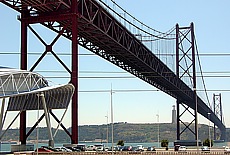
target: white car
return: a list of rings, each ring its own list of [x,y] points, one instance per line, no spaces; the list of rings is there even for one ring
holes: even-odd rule
[[[210,148],[208,146],[204,146],[200,149],[205,152],[210,152]]]
[[[96,151],[96,147],[94,145],[90,145],[88,146],[87,146],[86,150],[89,151]]]
[[[65,147],[56,147],[55,149],[61,152],[71,152],[73,151]]]
[[[186,146],[180,146],[178,149],[178,151],[186,151],[187,150]]]
[[[227,145],[224,149],[225,152],[230,152],[230,149]]]
[[[104,144],[95,144],[94,146],[96,147],[96,151],[104,151],[105,149],[105,148]]]
[[[143,145],[137,145],[136,150],[137,151],[144,151],[144,149]]]

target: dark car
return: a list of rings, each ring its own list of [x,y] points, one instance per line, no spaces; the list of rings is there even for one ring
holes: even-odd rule
[[[123,151],[132,151],[132,146],[130,145],[128,146],[124,146],[122,150]]]
[[[54,152],[58,152],[59,151],[55,148],[50,146],[41,146],[41,148],[43,148],[47,150],[50,150]]]
[[[74,152],[81,152],[81,150],[75,147],[65,147],[73,151]]]
[[[77,146],[73,147],[77,149],[78,149],[82,151],[86,151],[86,145],[84,144],[77,144]]]
[[[178,151],[180,146],[181,145],[175,145],[174,147],[174,151]]]
[[[113,151],[120,151],[120,148],[116,146],[114,146],[113,149]],[[108,150],[108,151],[112,151],[112,147],[111,146]],[[121,149],[122,149],[122,148],[121,147]]]
[[[156,151],[155,148],[156,147],[149,147],[148,146],[147,151]]]
[[[125,146],[119,146],[118,149],[118,151],[122,151],[124,147]]]

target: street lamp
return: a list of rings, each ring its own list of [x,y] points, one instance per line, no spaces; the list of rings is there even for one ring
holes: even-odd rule
[[[108,112],[106,116],[105,116],[107,119],[107,148],[108,146]]]
[[[158,130],[158,149],[159,147],[159,142],[160,144],[159,140],[159,136],[160,138],[159,133],[159,114],[155,115],[157,116]]]
[[[209,133],[209,141],[210,151],[211,149],[211,141],[210,128],[210,117],[211,113],[208,113],[209,125],[208,127],[209,129],[208,133],[209,131],[208,135]]]
[[[198,135],[199,137],[198,130],[198,101],[196,89],[196,82],[194,85],[193,91],[194,89],[195,99],[195,124],[196,136],[196,140],[197,154],[199,154],[199,145],[198,138],[199,140]]]
[[[114,154],[113,149],[114,151],[114,145],[113,142],[114,144],[113,139],[113,135],[114,137],[113,132],[113,101],[112,103],[113,99],[112,101],[112,95],[114,92],[112,90],[112,83],[111,86],[111,93],[110,91],[111,95],[111,128],[112,132],[111,130],[112,134],[111,136],[112,142],[112,155]]]

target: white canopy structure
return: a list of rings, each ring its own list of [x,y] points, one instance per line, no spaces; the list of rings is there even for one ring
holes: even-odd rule
[[[22,111],[31,110],[44,110],[47,126],[49,129],[49,145],[53,147],[53,137],[52,137],[50,121],[49,110],[54,109],[67,109],[74,92],[75,87],[71,84],[60,85],[54,86],[48,86],[48,82],[40,75],[36,73],[27,71],[8,68],[4,67],[0,67],[0,98],[2,102],[1,106],[0,119],[0,133],[1,133],[6,115],[4,115],[5,99],[9,98],[6,112],[9,111],[20,111],[16,117],[8,127],[7,129],[10,127]],[[0,137],[0,141],[4,134],[4,133]]]
[[[40,102],[39,107],[39,109],[43,109],[42,106],[41,101],[38,101],[38,99],[37,94],[42,93],[44,93],[45,98],[48,110],[49,109],[63,109],[67,108],[74,91],[74,86],[71,84],[60,85],[54,86],[48,86],[48,82],[41,75],[32,72],[14,69],[4,67],[0,67],[0,98],[5,98],[10,97],[7,109],[9,111],[37,110],[38,108],[38,102]]]
[[[0,67],[0,96],[1,98],[8,97],[13,97],[13,96],[22,94],[25,92],[30,92],[30,91],[39,89],[48,86],[48,82],[40,75],[39,74],[27,71],[20,70],[4,67]]]

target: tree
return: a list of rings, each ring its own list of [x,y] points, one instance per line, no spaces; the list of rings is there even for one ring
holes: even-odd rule
[[[162,140],[161,141],[161,147],[168,147],[168,145],[169,141],[165,139],[164,139]]]
[[[208,138],[203,141],[203,146],[210,146],[210,140]],[[211,148],[213,145],[213,140],[211,140]]]
[[[119,140],[117,143],[117,145],[124,146],[124,141],[123,140]]]

